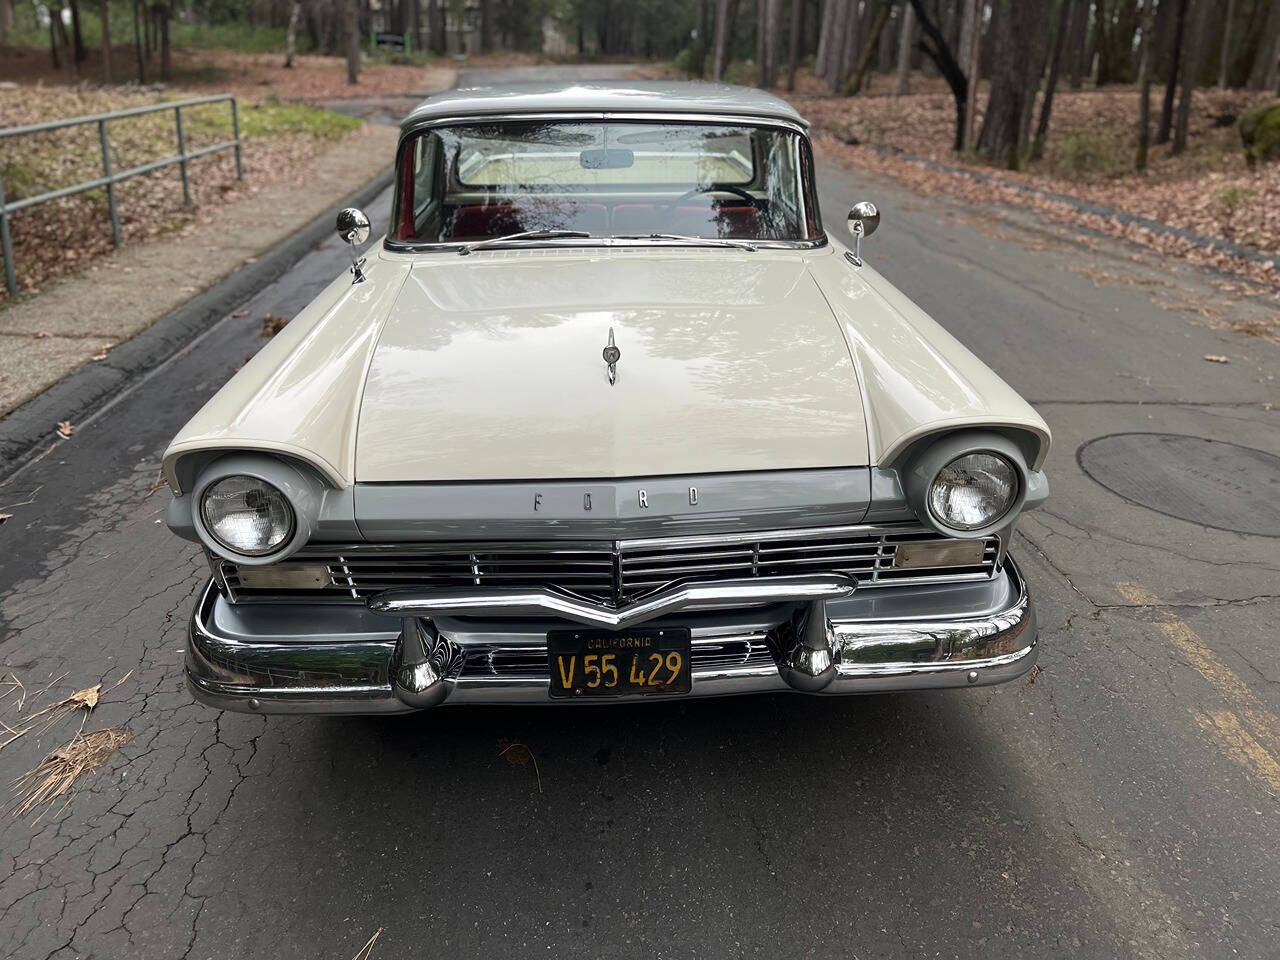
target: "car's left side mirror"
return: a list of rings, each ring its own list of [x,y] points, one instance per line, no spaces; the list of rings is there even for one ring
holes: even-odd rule
[[[366,259],[357,257],[357,248],[368,240],[371,227],[369,219],[363,211],[357,208],[344,208],[338,214],[335,227],[337,234],[343,241],[351,246],[353,283],[363,282],[365,276],[362,269]]]
[[[855,204],[850,210],[847,220],[848,228],[854,239],[854,251],[851,257],[853,263],[857,266],[861,266],[860,245],[862,238],[871,236],[877,230],[880,220],[880,214],[875,204],[868,201],[862,201]]]

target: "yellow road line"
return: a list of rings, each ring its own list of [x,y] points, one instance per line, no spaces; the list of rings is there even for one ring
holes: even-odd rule
[[[1156,624],[1166,638],[1239,714],[1212,713],[1212,727],[1228,746],[1228,753],[1274,786],[1280,781],[1272,780],[1272,776],[1280,777],[1280,763],[1275,759],[1280,753],[1280,720],[1226,664],[1203,641],[1185,622],[1165,609],[1160,609],[1161,601],[1140,583],[1121,582],[1116,585],[1120,594],[1131,603],[1155,608],[1160,621]],[[1206,722],[1199,714],[1196,719],[1207,729]],[[1248,729],[1241,725],[1241,716]]]
[[[1250,770],[1261,779],[1268,783],[1273,791],[1280,795],[1280,763],[1243,728],[1238,717],[1230,711],[1216,711],[1208,714],[1194,712],[1195,718],[1202,728],[1219,739],[1230,757]]]

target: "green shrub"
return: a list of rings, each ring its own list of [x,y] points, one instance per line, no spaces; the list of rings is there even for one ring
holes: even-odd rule
[[[1248,112],[1238,121],[1247,164],[1251,167],[1260,162],[1266,163],[1280,160],[1280,103],[1263,106]]]
[[[1078,131],[1067,134],[1063,139],[1061,146],[1061,165],[1068,174],[1079,176],[1115,173],[1118,167],[1117,146],[1114,137]]]
[[[1233,185],[1221,189],[1216,196],[1226,218],[1230,218],[1254,196],[1253,190],[1239,186]]]

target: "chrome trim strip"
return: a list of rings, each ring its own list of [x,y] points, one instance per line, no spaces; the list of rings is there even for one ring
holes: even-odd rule
[[[831,574],[678,584],[640,601],[617,608],[584,600],[546,588],[528,590],[492,589],[471,591],[458,589],[386,591],[371,599],[367,605],[373,613],[389,616],[434,618],[445,616],[496,617],[554,617],[587,625],[616,629],[635,625],[661,616],[684,611],[729,608],[775,603],[808,602],[846,597],[855,590],[856,580],[845,575]]]

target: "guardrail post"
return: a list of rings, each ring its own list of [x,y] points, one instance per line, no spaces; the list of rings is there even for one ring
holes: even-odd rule
[[[118,248],[121,244],[121,235],[117,209],[109,145],[105,120],[99,120],[98,127],[102,156],[104,176],[108,181],[106,186],[110,219],[112,231],[113,245]]]
[[[232,123],[233,131],[233,138],[235,145],[234,149],[237,178],[243,181],[242,149],[239,129],[237,100],[233,97],[230,98]]]
[[[183,191],[183,202],[186,207],[191,207],[191,200],[188,167],[181,113],[181,108],[177,107],[175,111],[178,151],[179,151],[181,176]]]
[[[13,252],[2,178],[0,178],[0,251],[4,257],[6,287],[10,300],[16,299],[18,292],[16,273],[13,258]]]

